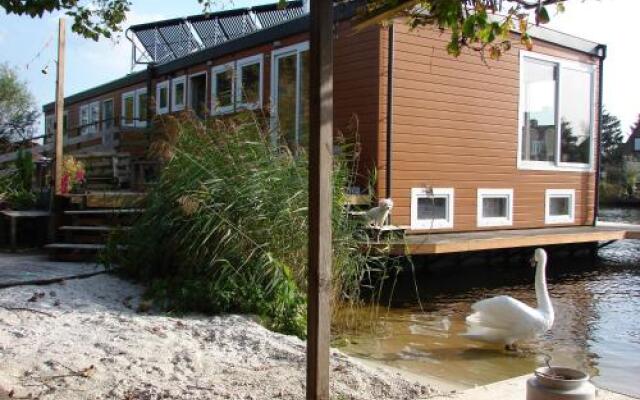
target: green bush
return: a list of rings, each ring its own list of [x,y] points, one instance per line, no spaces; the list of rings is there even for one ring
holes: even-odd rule
[[[294,155],[285,148],[274,148],[269,136],[251,113],[223,121],[217,120],[204,127],[200,121],[165,119],[163,138],[152,144],[152,149],[163,157],[166,164],[157,185],[147,196],[145,212],[127,235],[115,241],[127,247],[108,261],[117,263],[126,274],[150,283],[150,295],[165,308],[175,311],[198,311],[208,313],[234,312],[259,314],[270,329],[301,336],[305,334],[307,241],[308,161],[304,152]],[[333,287],[334,301],[359,303],[361,282],[384,260],[362,252],[355,222],[349,219],[344,206],[345,188],[352,183],[353,145],[341,143],[334,170],[333,232],[334,254]]]

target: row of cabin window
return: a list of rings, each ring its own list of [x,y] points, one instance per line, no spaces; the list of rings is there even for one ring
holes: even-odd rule
[[[218,115],[237,111],[243,109],[258,109],[262,103],[263,87],[263,55],[256,55],[232,62],[216,66],[211,69],[211,114]],[[198,115],[206,115],[206,92],[202,90],[202,77],[204,77],[204,86],[207,86],[207,73],[203,72],[188,77],[189,81],[187,83],[187,75],[158,83],[156,87],[156,114],[162,114],[181,111],[187,107],[187,95],[189,105]]]
[[[411,192],[411,229],[417,230],[424,229],[450,229],[454,227],[454,205],[455,201],[453,188],[436,188],[432,189],[418,188],[413,188]],[[513,189],[485,189],[479,188],[477,192],[477,227],[496,227],[513,225],[513,210],[514,200]],[[575,222],[575,189],[547,189],[545,193],[545,224],[569,224]]]

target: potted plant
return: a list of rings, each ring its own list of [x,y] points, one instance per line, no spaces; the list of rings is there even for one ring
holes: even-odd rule
[[[73,156],[65,156],[63,162],[63,171],[61,179],[61,194],[76,193],[82,193],[84,190],[84,184],[86,180],[86,172],[84,164],[80,161],[75,159]]]

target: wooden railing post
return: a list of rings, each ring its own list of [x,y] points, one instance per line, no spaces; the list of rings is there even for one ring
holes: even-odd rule
[[[56,120],[55,127],[55,137],[54,174],[54,193],[57,195],[61,194],[62,164],[63,162],[63,138],[64,94],[64,83],[65,61],[66,31],[65,22],[64,18],[60,18],[59,23],[59,30],[56,85],[55,116]]]
[[[332,234],[331,229],[333,146],[333,0],[311,0],[310,9],[310,92],[309,185],[309,251],[308,274],[308,312],[307,319],[308,327],[307,356],[307,400],[329,400],[329,360],[330,326],[331,312],[330,307],[332,252]]]

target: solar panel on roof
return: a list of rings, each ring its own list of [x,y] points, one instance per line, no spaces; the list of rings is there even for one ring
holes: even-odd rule
[[[217,46],[229,41],[279,24],[300,17],[304,15],[302,1],[292,1],[281,7],[279,3],[251,8],[233,10],[189,17],[184,19],[165,20],[155,23],[132,26],[129,30],[136,36],[137,40],[153,63],[162,64],[185,56],[195,51]]]

